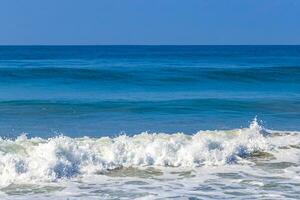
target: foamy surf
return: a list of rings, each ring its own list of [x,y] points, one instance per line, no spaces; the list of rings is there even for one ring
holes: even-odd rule
[[[47,139],[37,138],[28,138],[23,135],[14,140],[10,139],[0,139],[0,186],[3,192],[14,185],[31,184],[51,184],[68,180],[73,181],[81,178],[102,177],[106,177],[113,174],[124,173],[128,170],[143,170],[150,167],[159,171],[173,170],[177,171],[206,171],[207,175],[215,170],[226,169],[233,172],[243,168],[249,168],[249,171],[254,170],[258,162],[263,161],[269,164],[276,163],[287,163],[288,168],[297,168],[292,174],[294,179],[300,180],[298,166],[300,162],[300,133],[280,131],[264,130],[255,119],[248,128],[231,130],[201,131],[193,135],[188,135],[181,133],[172,134],[158,133],[142,133],[131,137],[124,135],[113,138],[108,137],[96,138],[73,138],[62,136]],[[255,185],[260,185],[263,183],[250,182]]]
[[[200,132],[192,136],[185,135],[180,133],[171,135],[163,134],[152,134],[144,133],[130,137],[124,135],[114,138],[71,138],[63,136],[48,139],[34,138],[28,139],[24,134],[15,140],[1,140],[1,152],[0,175],[1,185],[6,185],[12,183],[27,180],[43,180],[54,181],[60,178],[69,178],[77,175],[99,173],[123,167],[154,166],[170,166],[175,167],[182,166],[219,165],[235,162],[241,157],[254,151],[263,150],[268,148],[264,138],[260,133],[259,127],[256,124],[248,129],[225,132]]]

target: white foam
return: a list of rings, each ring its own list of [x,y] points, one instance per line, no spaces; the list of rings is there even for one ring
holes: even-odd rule
[[[280,159],[286,159],[285,152],[289,150],[290,158],[296,159],[300,152],[300,150],[296,148],[280,150],[280,147],[291,145],[299,145],[300,141],[300,134],[280,134],[275,136],[258,125],[257,120],[253,121],[249,128],[240,129],[225,131],[201,131],[193,135],[186,135],[182,133],[170,134],[161,133],[157,134],[142,133],[131,137],[124,135],[114,138],[105,137],[99,138],[73,138],[62,136],[47,139],[35,138],[28,138],[23,135],[14,140],[6,139],[0,139],[0,186],[6,186],[12,183],[45,182],[52,182],[61,179],[68,179],[72,177],[89,175],[101,173],[121,167],[140,167],[144,166],[163,167],[171,166],[174,167],[188,167],[192,168],[204,166],[221,166],[235,164],[248,163],[247,157],[256,152],[270,152]]]

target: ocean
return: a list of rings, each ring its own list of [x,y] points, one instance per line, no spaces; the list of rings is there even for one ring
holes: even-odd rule
[[[300,46],[253,46],[0,46],[0,199],[7,199],[212,199],[300,199]]]

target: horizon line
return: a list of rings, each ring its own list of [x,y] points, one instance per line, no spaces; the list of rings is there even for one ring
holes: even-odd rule
[[[6,46],[300,46],[300,44],[0,44],[1,47]]]

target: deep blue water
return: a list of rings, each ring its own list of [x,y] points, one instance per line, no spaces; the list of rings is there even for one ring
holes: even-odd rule
[[[115,135],[125,132],[130,135],[146,131],[171,133],[175,132],[194,133],[199,130],[208,129],[228,129],[244,127],[256,116],[263,121],[265,128],[284,130],[300,130],[300,46],[0,46],[0,136],[13,137],[25,132],[32,136],[48,137],[60,134],[76,137],[81,136],[92,136]]]

